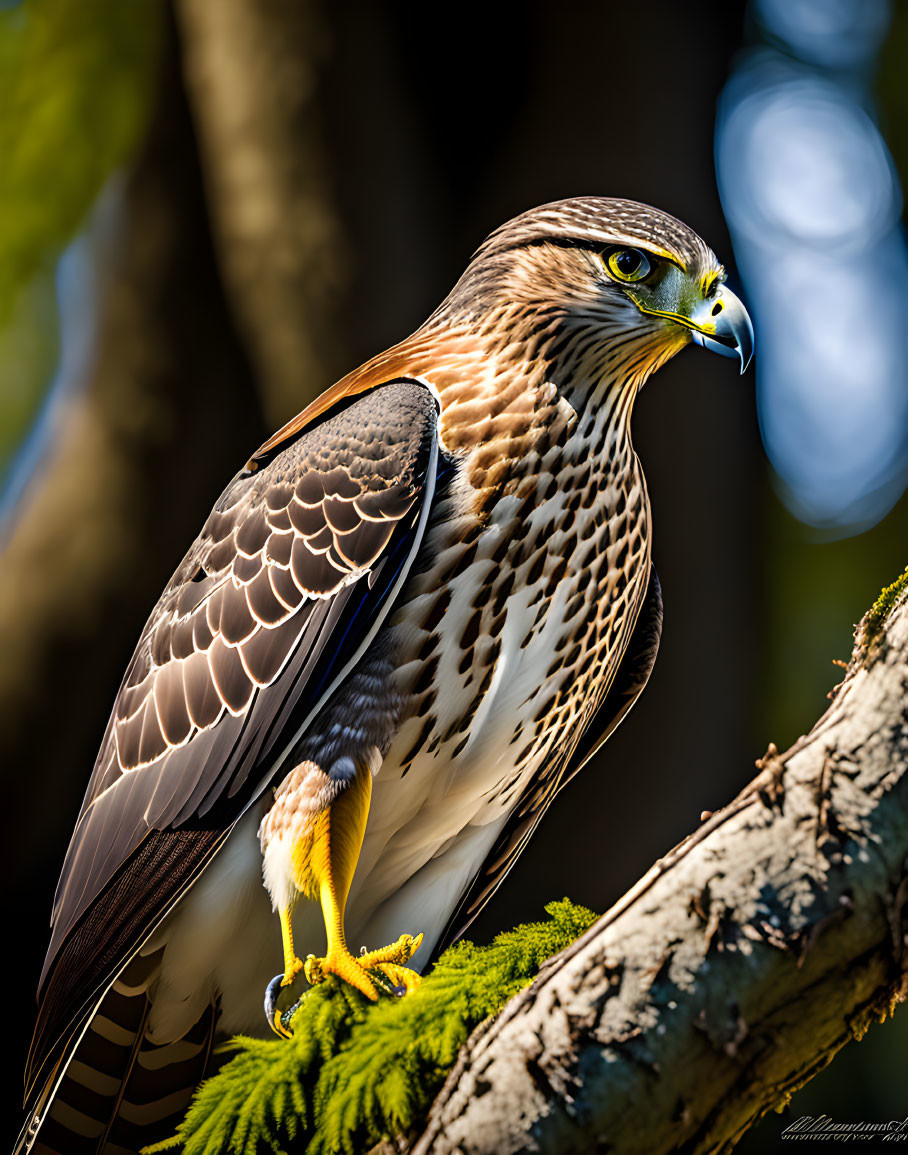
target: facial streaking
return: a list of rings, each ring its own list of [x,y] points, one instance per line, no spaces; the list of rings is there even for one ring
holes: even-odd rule
[[[607,276],[619,285],[642,313],[661,318],[690,330],[694,342],[726,356],[739,357],[742,374],[749,363],[753,350],[753,330],[747,313],[739,299],[725,285],[725,269],[709,270],[703,275],[692,275],[668,255],[649,252],[638,248],[615,247],[602,253],[603,268]]]
[[[724,284],[725,272],[714,253],[690,227],[663,211],[633,201],[588,197],[555,202],[527,212],[504,225],[485,240],[446,305],[480,323],[482,317],[521,312],[531,330],[535,320],[549,325],[560,311],[572,330],[583,327],[591,338],[596,331],[603,341],[623,340],[636,334],[644,341],[655,359],[650,371],[692,341],[724,355],[738,357],[743,372],[753,350],[753,332],[744,306]]]

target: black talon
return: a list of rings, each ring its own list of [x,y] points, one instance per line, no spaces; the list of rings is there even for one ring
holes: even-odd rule
[[[277,1006],[277,1000],[283,987],[284,974],[282,973],[273,978],[269,983],[266,989],[264,1001],[264,1009],[266,1018],[270,1027],[275,1033],[284,1038],[290,1038],[292,1033],[284,1026],[282,1014]]]
[[[380,967],[370,970],[369,975],[376,987],[384,991],[384,993],[391,996],[398,997],[404,993],[404,988],[397,985],[382,971]]]

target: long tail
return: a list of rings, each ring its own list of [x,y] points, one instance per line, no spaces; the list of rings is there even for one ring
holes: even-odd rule
[[[217,1003],[209,1004],[194,1025],[180,1038],[163,1043],[153,1043],[146,1036],[155,983],[160,971],[163,948],[147,956],[137,955],[123,970],[97,1008],[69,1060],[61,1079],[57,1068],[31,1108],[31,1117],[16,1149],[16,1155],[135,1155],[143,1147],[173,1133],[209,1063],[218,1013]]]

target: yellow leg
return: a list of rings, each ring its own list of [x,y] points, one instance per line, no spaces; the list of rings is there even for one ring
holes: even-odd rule
[[[308,955],[304,964],[299,958],[294,947],[290,907],[279,908],[284,960],[284,973],[274,978],[265,992],[265,1013],[270,1025],[279,1035],[290,1037],[277,1004],[281,990],[292,984],[302,969],[311,985],[317,984],[330,974],[335,974],[373,1000],[377,1000],[376,971],[382,976],[381,986],[403,987],[408,993],[419,984],[419,976],[405,965],[420,946],[423,936],[403,935],[391,945],[354,958],[347,945],[344,927],[345,906],[362,846],[371,797],[372,777],[369,767],[362,767],[332,803],[317,815],[294,842],[291,865],[292,879],[297,891],[320,902],[326,929],[327,949],[324,958]],[[307,772],[327,781],[327,776],[313,765]]]
[[[270,1026],[280,1037],[291,1038],[292,1034],[283,1024],[282,1012],[278,1005],[278,997],[282,988],[290,985],[303,968],[303,964],[296,954],[294,946],[291,917],[291,908],[285,907],[278,910],[282,934],[284,962],[284,973],[275,977],[269,984],[265,996],[265,1015]]]
[[[395,985],[403,985],[408,991],[417,985],[420,976],[403,966],[419,947],[423,936],[402,935],[396,943],[358,958],[354,957],[347,946],[344,928],[345,906],[363,841],[371,796],[372,776],[368,767],[363,767],[330,807],[316,818],[311,834],[296,846],[294,858],[300,889],[319,899],[326,927],[327,951],[322,959],[309,954],[304,965],[305,977],[314,985],[330,974],[336,974],[374,1001],[378,996],[374,981],[368,972],[377,968]]]
[[[284,963],[284,973],[281,985],[285,986],[290,985],[298,974],[303,968],[303,964],[296,954],[294,946],[291,916],[291,908],[281,908],[279,914],[282,936]]]

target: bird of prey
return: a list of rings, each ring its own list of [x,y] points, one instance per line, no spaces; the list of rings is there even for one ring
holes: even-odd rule
[[[752,326],[713,252],[682,222],[642,203],[590,197],[552,203],[520,215],[488,236],[445,301],[414,334],[339,381],[263,445],[229,483],[150,616],[118,693],[59,881],[27,1075],[27,1120],[20,1146],[40,1152],[126,1154],[172,1129],[204,1071],[215,1033],[267,1031],[261,1005],[280,1032],[294,992],[332,972],[374,999],[381,984],[412,989],[420,966],[464,930],[513,865],[558,789],[582,767],[624,716],[648,679],[662,618],[645,480],[629,436],[633,403],[646,378],[691,341],[749,362]]]

